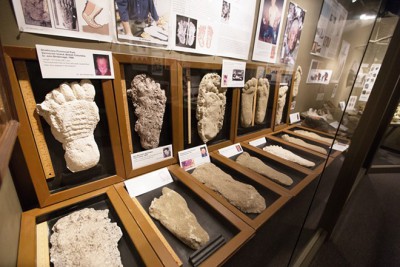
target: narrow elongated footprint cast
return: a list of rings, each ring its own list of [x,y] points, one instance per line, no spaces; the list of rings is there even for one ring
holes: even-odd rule
[[[293,181],[290,177],[283,173],[277,171],[271,167],[269,166],[259,159],[255,157],[250,156],[250,154],[246,152],[244,152],[238,156],[236,160],[237,163],[250,169],[272,180],[284,185],[289,186],[293,183]]]
[[[256,91],[257,85],[257,80],[256,78],[252,78],[246,82],[241,94],[241,116],[240,118],[241,126],[247,128],[245,127],[250,127],[252,122],[253,110],[254,96]]]
[[[292,152],[279,146],[275,145],[264,146],[263,150],[281,158],[301,165],[307,167],[314,167],[315,163],[311,161],[307,160]]]
[[[64,83],[47,94],[44,101],[36,106],[38,114],[42,116],[51,127],[51,131],[56,140],[62,143],[65,153],[64,157],[66,161],[67,168],[72,172],[76,172],[86,170],[94,166],[98,163],[100,157],[100,153],[97,145],[94,139],[93,133],[100,119],[98,107],[94,101],[95,93],[94,87],[89,80],[82,80],[79,84],[75,82],[71,83]]]
[[[326,155],[327,154],[327,150],[324,148],[320,146],[315,145],[308,143],[301,139],[290,136],[288,134],[284,134],[283,136],[282,134],[282,139],[288,142],[296,144],[306,148],[308,148],[315,151]]]
[[[205,143],[215,138],[222,128],[224,120],[226,101],[226,88],[221,88],[220,84],[221,78],[217,73],[209,73],[204,76],[201,81],[199,87],[199,91],[197,101],[196,117],[198,121],[198,132],[201,139]]]

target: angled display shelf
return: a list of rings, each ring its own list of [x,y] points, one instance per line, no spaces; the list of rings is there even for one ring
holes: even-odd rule
[[[214,158],[238,172],[259,182],[267,187],[282,193],[281,194],[291,197],[295,196],[300,192],[311,182],[318,177],[319,174],[308,170],[298,169],[294,166],[285,164],[284,159],[269,157],[269,155],[265,155],[249,146],[250,145],[242,144],[243,151],[247,153],[251,156],[257,158],[271,168],[290,177],[293,182],[289,185],[285,185],[267,176],[262,175],[251,169],[236,162],[236,160],[239,155],[227,158],[216,152],[213,155]]]
[[[256,230],[260,227],[280,209],[291,198],[287,193],[265,179],[260,179],[260,177],[252,175],[250,172],[241,172],[228,163],[229,160],[215,154],[218,152],[213,152],[211,155],[211,163],[215,164],[219,168],[224,172],[232,176],[237,181],[253,186],[265,200],[266,208],[258,214],[256,213],[245,213],[234,206],[218,193],[209,188],[199,181],[191,174],[194,170],[186,171],[175,165],[173,169],[171,169],[174,174],[181,179],[188,179],[193,183],[200,187],[227,208]]]
[[[129,213],[114,187],[106,187],[75,198],[40,209],[33,209],[23,213],[22,216],[18,258],[18,266],[52,266],[50,259],[50,236],[54,233],[53,226],[58,220],[74,212],[87,208],[91,208],[97,210],[102,210],[109,209],[108,217],[111,222],[116,224],[122,231],[122,236],[118,243],[118,249],[121,257],[121,261],[124,266],[164,266],[143,233],[138,224]]]
[[[88,168],[81,170],[72,169],[71,164],[67,166],[67,153],[63,148],[63,144],[54,137],[52,128],[37,111],[37,105],[43,102],[48,94],[65,82],[81,82],[77,80],[43,79],[37,59],[35,49],[6,47],[5,50],[7,66],[12,86],[13,95],[21,127],[18,136],[22,151],[19,156],[24,157],[40,206],[42,207],[110,185],[122,180],[125,174],[122,158],[122,154],[119,134],[114,129],[118,128],[117,118],[114,99],[114,92],[111,80],[90,80],[95,89],[95,96],[93,102],[86,104],[97,106],[98,110],[99,121],[94,130],[93,136],[99,152],[98,161],[91,164]],[[64,135],[74,136],[74,127],[85,129],[93,124],[94,118],[86,114],[70,113],[64,120],[75,125],[71,128],[66,128]],[[71,111],[75,109],[74,102],[69,102]],[[87,153],[83,150],[85,156],[93,156],[91,152]],[[80,143],[80,149],[85,148],[84,143]],[[81,135],[76,134],[77,138],[81,140]],[[60,122],[61,127],[67,126]],[[64,142],[70,142],[67,137]],[[66,103],[65,110],[69,109]],[[59,102],[64,104],[69,101]],[[75,164],[80,165],[79,160]],[[64,99],[69,99],[66,95]]]
[[[145,222],[151,224],[155,234],[151,231],[144,231],[161,260],[167,266],[217,266],[221,265],[254,235],[254,230],[237,216],[208,194],[188,177],[179,174],[179,166],[175,165],[167,167],[174,181],[164,186],[175,191],[184,198],[190,210],[195,216],[198,222],[209,235],[210,241],[197,250],[193,250],[177,238],[158,221],[150,217],[148,209],[155,198],[159,198],[162,194],[162,187],[150,191],[136,197],[130,197],[124,184],[120,183],[115,186],[122,199],[130,212],[137,219],[138,223]],[[171,263],[171,254],[174,261]]]

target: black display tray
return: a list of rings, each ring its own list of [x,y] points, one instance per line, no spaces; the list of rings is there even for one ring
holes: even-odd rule
[[[307,174],[306,174],[295,169],[289,167],[276,160],[266,157],[251,150],[244,147],[242,147],[243,151],[249,153],[251,157],[252,156],[257,158],[264,162],[264,163],[277,171],[285,174],[289,176],[293,181],[293,183],[289,186],[278,183],[266,177],[265,178],[276,183],[281,186],[289,190],[291,190],[297,186],[301,181],[307,177]],[[235,162],[236,162],[237,157],[241,154],[228,158]],[[245,167],[247,166],[244,166],[240,165],[240,166]]]
[[[314,170],[318,168],[319,166],[325,162],[326,158],[312,154],[304,150],[293,147],[277,141],[271,139],[267,137],[266,138],[266,143],[258,145],[257,147],[262,150],[265,146],[267,146],[276,145],[288,150],[305,159],[311,161],[315,163],[315,167],[309,167],[308,169]],[[300,166],[302,165],[296,164]],[[306,168],[308,167],[303,167]]]
[[[210,242],[216,240],[221,234],[225,242],[227,242],[235,236],[239,232],[230,222],[217,212],[179,180],[171,173],[174,181],[173,182],[164,186],[175,191],[185,199],[191,212],[195,215],[199,223],[210,236]],[[184,266],[193,266],[190,262],[190,258],[196,251],[186,245],[177,238],[158,221],[150,216],[154,223],[181,260]],[[148,214],[149,207],[154,198],[159,198],[162,194],[162,187],[161,187],[136,197],[139,202]]]

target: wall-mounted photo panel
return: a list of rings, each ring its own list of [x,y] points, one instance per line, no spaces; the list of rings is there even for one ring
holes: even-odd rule
[[[284,10],[286,6],[286,0],[262,0],[260,3],[258,18],[253,50],[253,54],[252,58],[253,60],[271,63],[275,63],[279,55],[278,47],[284,18],[285,17]]]

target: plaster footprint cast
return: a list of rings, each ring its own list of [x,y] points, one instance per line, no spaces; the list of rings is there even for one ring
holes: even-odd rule
[[[260,124],[264,121],[268,104],[269,92],[270,87],[269,82],[267,78],[259,78],[258,82],[257,97],[255,120],[255,124]]]
[[[235,180],[228,174],[222,171],[222,170],[212,163],[206,163],[197,167],[192,174],[195,178],[205,185],[223,196],[229,202],[240,210],[246,213],[261,213],[266,208],[266,204],[265,200],[252,185],[246,184]]]
[[[135,114],[138,118],[135,125],[135,130],[140,137],[141,146],[145,149],[150,149],[158,147],[165,109],[166,101],[165,91],[160,88],[160,84],[155,82],[152,78],[148,77],[144,74],[140,74],[135,76],[131,83],[132,88],[127,90],[127,95],[132,98],[132,103],[135,109]]]
[[[288,86],[283,86],[279,88],[279,92],[277,104],[277,109],[276,114],[275,125],[277,125],[281,123],[282,119],[283,109],[285,105],[286,101],[286,94],[288,90]]]
[[[243,166],[244,166],[266,177],[279,183],[284,185],[289,186],[293,183],[293,181],[290,177],[283,173],[279,172],[267,165],[262,161],[259,159],[255,157],[250,156],[250,154],[246,152],[243,152],[237,157],[236,162]]]
[[[313,132],[308,131],[304,130],[294,130],[294,132],[300,135],[301,135],[313,138],[327,143],[327,144],[331,144],[333,143],[333,139],[331,138],[323,137]]]
[[[53,233],[50,237],[51,248],[50,249],[50,260],[55,267],[62,266],[113,266],[118,267],[122,266],[120,252],[118,249],[118,242],[121,238],[123,234],[119,226],[115,222],[111,222],[108,216],[109,210],[96,210],[92,208],[85,208],[74,212],[58,220],[52,228]]]
[[[89,80],[82,80],[79,84],[75,82],[70,84],[64,83],[46,95],[45,99],[42,103],[37,105],[37,113],[42,116],[51,127],[51,131],[56,140],[62,143],[65,153],[64,157],[66,161],[67,168],[72,172],[82,171],[90,168],[96,165],[99,161],[100,155],[97,145],[94,139],[93,133],[96,126],[100,119],[98,107],[94,101],[95,93],[95,89]]]
[[[276,145],[270,145],[265,147],[264,146],[263,150],[286,160],[291,161],[306,167],[314,167],[315,163],[311,161],[305,159],[299,156],[288,150]]]
[[[198,132],[201,139],[205,143],[214,138],[218,134],[222,127],[225,113],[226,97],[226,88],[221,88],[220,83],[221,79],[219,75],[215,73],[209,73],[204,76],[201,81],[199,87],[199,91],[197,99],[196,117],[198,121]]]
[[[209,241],[209,235],[201,226],[198,222],[196,217],[190,210],[184,198],[176,192],[165,186],[162,190],[162,194],[158,199],[156,198],[152,201],[148,211],[152,217],[158,220],[173,234],[184,243],[193,249],[198,249]]]
[[[302,69],[300,65],[299,65],[296,70],[294,81],[293,92],[293,97],[296,97],[298,93],[299,86],[301,79],[302,73]]]
[[[254,97],[257,85],[257,79],[255,78],[251,78],[253,79],[248,80],[242,90],[241,99],[241,115],[240,119],[242,128],[243,127],[250,127],[252,123],[253,105],[254,101]]]
[[[296,144],[306,148],[308,148],[315,151],[326,155],[327,154],[327,150],[320,146],[310,144],[299,138],[297,138],[284,134],[283,136],[282,134],[282,139],[288,142]]]

